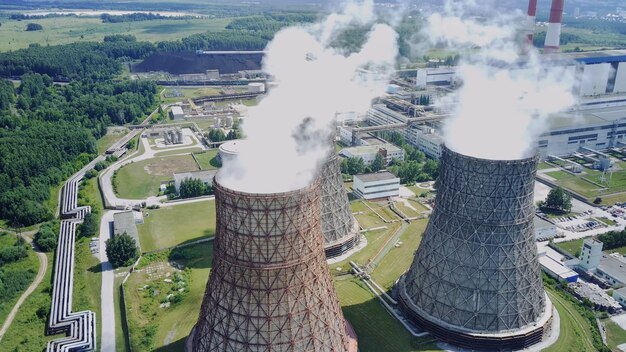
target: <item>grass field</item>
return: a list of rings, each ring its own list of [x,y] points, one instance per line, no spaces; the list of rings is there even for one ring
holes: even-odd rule
[[[607,345],[614,351],[618,351],[620,350],[616,347],[622,344],[626,343],[626,331],[618,325],[609,319],[603,319],[602,322],[604,326],[606,331]]]
[[[560,316],[560,332],[559,337],[556,343],[548,348],[543,350],[543,352],[579,352],[594,351],[592,332],[592,328],[588,320],[579,313],[576,306],[570,301],[562,296],[563,293],[557,292],[552,289],[546,288],[547,291]]]
[[[579,240],[574,240],[565,242],[555,243],[556,246],[564,250],[569,253],[573,256],[581,251],[582,246],[584,239],[577,239]]]
[[[39,269],[39,261],[34,251],[29,246],[28,251],[28,256],[12,263],[8,263],[0,266],[0,270],[9,270],[7,271],[19,270],[19,272],[28,272],[32,273],[32,278],[23,290],[20,290],[9,296],[4,296],[0,301],[0,322],[4,322],[7,316],[21,295],[34,279]],[[17,242],[17,236],[12,234],[4,233],[0,232],[0,249],[11,247]]]
[[[130,199],[143,199],[148,197],[157,195],[162,182],[171,181],[174,177],[174,173],[200,170],[193,158],[189,155],[172,157],[158,157],[129,164],[118,170],[114,181],[116,185],[116,192],[120,197]]]
[[[382,352],[438,351],[433,339],[427,338],[420,339],[412,337],[397,320],[390,315],[363,284],[356,279],[335,281],[335,285],[342,309],[346,318],[353,326],[358,337],[359,351],[364,352]]]
[[[102,154],[110,147],[129,132],[126,130],[113,130],[115,131],[110,131],[104,136],[97,141],[97,146],[98,154]]]
[[[51,279],[53,263],[53,259],[52,254],[48,254],[48,268],[42,282],[37,288],[25,301],[18,312],[14,321],[0,342],[0,351],[41,351],[49,340],[62,336],[64,335],[52,336],[45,336],[46,319],[49,312],[51,300]]]
[[[97,319],[101,318],[101,275],[100,262],[95,256],[91,254],[89,246],[90,238],[78,238],[75,244],[75,262],[73,286],[72,308],[75,312],[79,311],[90,310],[95,312]],[[100,346],[101,332],[101,324],[97,323],[97,331],[98,346]],[[100,248],[104,251],[106,249]]]
[[[162,102],[167,104],[171,103],[200,97],[213,96],[223,94],[223,89],[220,87],[197,87],[195,88],[166,88],[161,95]],[[247,87],[233,87],[235,93],[242,93],[247,91]],[[181,96],[176,97],[172,96],[175,89]]]
[[[423,233],[429,220],[425,219],[423,220],[413,221],[400,236],[399,241],[403,243],[398,247],[393,247],[387,254],[378,264],[372,273],[372,278],[381,286],[386,289],[391,289],[395,282],[410,266],[414,257],[414,253],[417,249],[421,241]]]
[[[184,259],[175,260],[187,268],[182,271],[176,270],[167,264],[170,251],[160,252],[143,259],[138,269],[133,272],[125,287],[127,307],[126,311],[129,316],[131,343],[133,350],[140,351],[154,350],[161,351],[183,351],[184,340],[197,320],[211,265],[213,248],[211,243],[205,243],[185,248],[182,255]],[[181,296],[183,300],[166,308],[159,308],[160,304],[170,292]],[[164,281],[167,276],[175,281],[170,283]],[[179,287],[185,289],[181,292],[177,291]],[[150,286],[144,290],[145,284]],[[185,284],[177,283],[183,280]]]
[[[155,210],[146,210],[149,216],[144,216],[144,224],[138,226],[139,235],[142,251],[146,252],[174,246],[187,242],[214,235],[215,231],[215,202],[212,200],[165,207]]]
[[[223,30],[231,20],[227,18],[211,19],[171,19],[118,23],[104,23],[98,18],[72,17],[58,17],[25,21],[3,19],[0,29],[0,51],[14,50],[27,47],[32,43],[43,45],[54,45],[85,41],[102,41],[105,35],[120,34],[132,34],[139,40],[154,42],[168,40],[175,40],[196,33]],[[28,21],[43,25],[43,31],[26,32],[25,28]]]
[[[200,153],[194,153],[193,156],[197,162],[201,170],[213,170],[218,168],[218,162],[216,158],[219,150],[215,149],[204,152]]]
[[[202,149],[199,145],[195,147],[183,148],[182,149],[166,151],[159,152],[155,153],[156,158],[157,157],[172,156],[174,155],[189,154],[196,152],[202,151]],[[194,141],[194,146],[198,143]]]
[[[581,175],[573,175],[563,171],[552,171],[545,174],[555,179],[558,184],[564,188],[571,190],[583,196],[592,201],[597,197],[602,198],[602,204],[613,204],[618,201],[626,200],[626,194],[618,194],[626,191],[626,170],[617,171],[610,175],[606,175],[607,181],[605,182],[601,181],[601,172],[597,170],[593,170],[586,168]],[[604,185],[602,188],[600,185]]]

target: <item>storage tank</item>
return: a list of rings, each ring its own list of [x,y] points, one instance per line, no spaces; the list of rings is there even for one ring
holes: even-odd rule
[[[265,92],[265,87],[264,83],[259,82],[255,82],[253,83],[249,83],[248,86],[248,92],[251,93],[261,93]]]

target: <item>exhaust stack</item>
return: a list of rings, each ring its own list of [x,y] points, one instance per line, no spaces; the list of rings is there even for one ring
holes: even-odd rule
[[[559,51],[560,43],[561,27],[563,15],[564,7],[564,0],[553,0],[552,3],[548,27],[545,40],[544,49],[544,53],[553,53]]]

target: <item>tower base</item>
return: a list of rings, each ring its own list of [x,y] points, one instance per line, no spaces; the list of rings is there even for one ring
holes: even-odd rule
[[[528,348],[542,341],[547,331],[549,331],[552,323],[552,315],[553,309],[552,304],[547,295],[545,296],[546,302],[544,313],[541,317],[534,325],[515,331],[511,331],[500,333],[484,333],[469,331],[463,331],[457,327],[447,324],[442,321],[436,321],[425,312],[415,305],[408,296],[404,284],[404,276],[398,282],[398,298],[399,306],[406,318],[429,332],[439,339],[453,345],[472,350],[495,351],[503,351],[520,350]]]
[[[352,228],[349,234],[341,238],[336,241],[328,243],[324,243],[324,249],[325,255],[327,259],[332,259],[343,255],[348,252],[357,247],[361,240],[361,234],[360,234],[358,222],[354,219]]]

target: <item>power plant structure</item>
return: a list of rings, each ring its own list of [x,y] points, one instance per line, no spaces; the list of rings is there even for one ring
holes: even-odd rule
[[[344,187],[341,172],[341,159],[334,150],[334,138],[330,138],[328,147],[332,150],[320,168],[318,175],[321,185],[321,221],[324,238],[324,250],[327,258],[331,259],[339,257],[356,248],[361,243],[362,237],[359,230],[359,226],[352,213],[347,193]],[[239,140],[225,143],[220,146],[220,154],[223,163],[231,162],[239,154],[241,146],[246,140]]]
[[[551,53],[558,52],[560,48],[560,40],[562,23],[564,8],[564,0],[552,0],[550,13],[544,45],[544,53]],[[526,28],[527,36],[526,40],[528,45],[532,46],[535,29],[537,6],[537,0],[529,0],[527,16],[528,19]]]
[[[538,156],[517,160],[488,160],[462,155],[444,146],[437,194],[433,213],[410,268],[400,279],[396,288],[401,309],[410,320],[429,331],[440,339],[455,345],[476,350],[510,350],[526,348],[539,342],[551,331],[552,305],[543,288],[534,234],[533,218],[535,210],[533,202],[534,184]]]
[[[305,188],[281,193],[261,194],[245,193],[229,189],[221,184],[219,172],[214,181],[217,218],[213,263],[198,321],[186,342],[186,351],[266,351],[357,352],[356,335],[342,314],[323,252],[323,238],[320,217],[320,179]]]
[[[319,175],[321,186],[321,221],[324,238],[324,250],[327,258],[330,259],[338,257],[353,249],[359,245],[362,237],[360,233],[358,224],[352,213],[347,193],[344,188],[341,172],[341,161],[338,155],[333,149],[328,158],[320,170]]]

